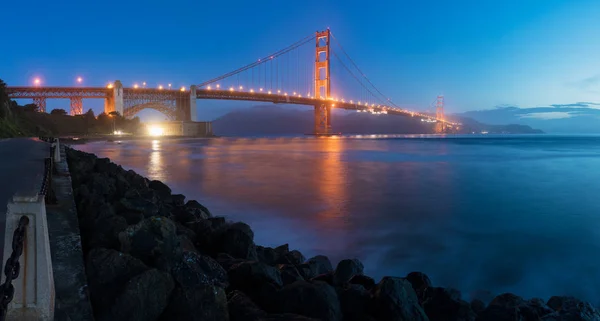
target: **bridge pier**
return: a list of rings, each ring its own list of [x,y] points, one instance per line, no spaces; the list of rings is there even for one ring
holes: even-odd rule
[[[34,98],[33,99],[33,103],[38,107],[38,111],[41,112],[46,112],[46,98],[44,97],[36,97]]]
[[[123,87],[122,83],[118,80],[116,80],[113,85],[113,89],[109,96],[105,98],[105,105],[104,112],[107,114],[114,111],[118,112],[122,117],[124,114],[124,106]]]
[[[326,103],[320,103],[315,105],[314,106],[314,134],[322,135],[323,134],[329,134],[331,130],[331,106]]]
[[[80,97],[72,97],[74,98],[70,98],[70,114],[71,116],[84,114],[83,113],[83,105],[82,98]]]
[[[197,121],[197,96],[196,87],[197,86],[194,85],[190,86],[190,98],[189,96],[190,102],[189,108],[190,112],[189,111],[190,118],[187,120],[193,121]]]

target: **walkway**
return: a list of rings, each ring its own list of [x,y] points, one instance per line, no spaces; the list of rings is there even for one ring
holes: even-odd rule
[[[49,157],[50,150],[49,144],[36,139],[26,138],[16,138],[0,140],[0,236],[0,248],[3,248],[4,243],[5,220],[8,201],[16,194],[33,194],[39,192],[44,174],[44,158]],[[4,267],[4,260],[2,251],[0,251],[0,261]]]

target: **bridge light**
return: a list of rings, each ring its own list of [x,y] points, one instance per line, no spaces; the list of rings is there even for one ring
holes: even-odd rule
[[[297,97],[302,98],[302,95],[300,94],[297,95],[299,96]]]
[[[259,88],[259,91],[262,92],[263,92],[263,88]]]
[[[146,82],[144,82],[141,84],[145,87],[146,86]]]
[[[350,100],[350,103],[353,103],[353,100]]]
[[[107,88],[111,89],[112,87],[113,89],[113,84],[111,83],[110,82],[107,86]]]
[[[162,127],[154,126],[149,126],[148,128],[148,132],[150,136],[162,136],[164,132],[164,130]]]
[[[172,86],[173,85],[169,83],[168,86],[170,90]]]
[[[221,87],[220,86],[218,83],[216,86],[217,89]]]
[[[136,89],[139,87],[138,84],[134,84],[134,86],[132,86]]]
[[[271,94],[272,93],[270,89],[268,92],[268,94]]]
[[[239,86],[239,90],[243,90],[243,86]]]
[[[37,86],[38,85],[40,85],[41,81],[39,78],[35,78],[34,80],[34,84]]]
[[[82,83],[83,80],[82,77],[77,77],[77,79],[76,79],[78,83]]]
[[[254,90],[252,89],[250,89],[250,93],[254,93]]]
[[[296,96],[296,92],[294,90],[293,95]]]
[[[160,84],[158,87],[159,90],[162,90],[163,88],[162,84],[161,86]]]
[[[335,104],[332,104],[331,107],[335,107]]]
[[[280,94],[281,92],[281,90],[277,90],[277,93]]]
[[[186,90],[186,89],[183,85],[180,90],[180,91],[185,92]]]
[[[287,96],[288,95],[287,91],[285,94],[284,92],[284,96]]]
[[[211,86],[209,86],[211,85],[207,86],[207,90],[211,90]]]
[[[234,90],[233,86],[232,88],[231,86],[229,90],[233,92]]]

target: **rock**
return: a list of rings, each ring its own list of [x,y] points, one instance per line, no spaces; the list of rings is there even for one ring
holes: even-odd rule
[[[144,272],[149,269],[143,262],[129,255],[113,250],[101,248],[91,250],[87,255],[85,270],[89,284],[89,289],[91,302],[95,311],[106,311],[112,306],[115,298],[121,291],[123,287],[131,278]]]
[[[275,248],[274,249],[278,257],[282,257],[289,252],[289,246],[286,242],[286,244],[281,245]]]
[[[172,296],[168,306],[161,319],[167,321],[167,320],[188,321],[225,321],[229,320],[229,315],[226,295],[224,289],[220,287],[212,285],[201,285],[196,287],[176,288]]]
[[[280,271],[276,268],[257,261],[248,261],[234,265],[229,269],[228,274],[231,289],[241,290],[247,295],[259,306],[267,312],[273,312],[275,307],[278,290],[282,287],[283,283],[281,278]]]
[[[288,264],[299,265],[303,263],[306,259],[305,258],[300,251],[296,250],[294,250],[286,253],[279,259],[278,263],[283,264]]]
[[[525,300],[518,296],[511,293],[505,293],[497,296],[488,304],[491,305],[506,307],[517,307],[521,305],[525,304]]]
[[[344,321],[362,321],[367,319],[370,317],[368,313],[371,302],[371,297],[368,291],[363,286],[356,284],[350,284],[346,287],[337,289],[337,293],[340,303],[342,313],[344,317]]]
[[[185,202],[185,196],[181,194],[175,194],[171,195],[171,203],[175,206],[184,206]]]
[[[276,265],[280,258],[277,253],[273,248],[268,247],[256,246],[257,258],[259,261],[269,265]]]
[[[395,321],[408,320],[428,320],[427,316],[419,304],[411,283],[405,279],[392,277],[384,277],[373,289],[374,312],[377,319]]]
[[[114,215],[97,220],[96,221],[96,227],[89,232],[89,237],[86,237],[87,243],[87,248],[91,249],[100,247],[112,249],[120,249],[119,234],[128,227],[127,221],[123,217]]]
[[[339,262],[334,273],[333,283],[337,286],[347,282],[355,275],[359,275],[363,274],[364,265],[357,259],[346,259]]]
[[[596,321],[600,320],[600,312],[590,304],[579,300],[573,297],[563,296],[554,296],[549,299],[547,305],[559,314],[556,320],[567,321],[575,320]]]
[[[475,299],[471,301],[470,306],[474,313],[478,314],[485,309],[486,306],[484,302],[483,301],[478,299]]]
[[[281,264],[276,267],[280,270],[283,284],[284,285],[292,284],[293,283],[297,281],[303,281],[304,279],[300,273],[294,265],[288,264]]]
[[[200,220],[204,220],[208,218],[201,210],[194,208],[187,207],[183,206],[180,206],[175,208],[171,211],[173,219],[181,224],[188,225],[195,222]]]
[[[312,281],[320,281],[330,284],[328,285],[333,285],[333,280],[334,274],[331,272],[327,273],[325,273],[317,276],[309,280]]]
[[[185,205],[186,208],[190,208],[199,210],[201,212],[200,215],[202,217],[205,219],[206,219],[213,216],[212,215],[208,209],[195,200],[189,200]]]
[[[172,273],[173,278],[182,288],[191,287],[195,287],[206,284],[219,286],[224,288],[228,286],[227,272],[220,266],[218,262],[207,256],[203,256],[197,253],[184,251],[180,261],[174,266]]]
[[[357,284],[362,286],[367,290],[371,290],[376,284],[373,278],[363,275],[355,275],[350,279],[349,283],[352,284]]]
[[[169,274],[155,269],[152,269],[134,277],[128,281],[123,290],[116,300],[109,313],[103,317],[99,318],[100,321],[148,321],[157,320],[169,302],[169,298],[174,287],[174,283]]]
[[[299,315],[287,313],[283,313],[285,314],[271,314],[264,317],[259,320],[261,321],[319,321],[319,320]]]
[[[139,212],[126,211],[119,214],[126,220],[126,221],[128,225],[133,225],[137,224],[142,220],[145,218],[143,213]]]
[[[163,198],[167,198],[171,196],[171,189],[165,184],[160,181],[156,180],[152,180],[148,185],[149,188],[157,192],[160,197]]]
[[[533,299],[526,301],[520,297],[510,293],[505,293],[495,297],[483,311],[479,312],[477,320],[484,321],[493,320],[503,320],[506,318],[513,318],[526,321],[533,320],[539,320],[544,317],[553,317],[554,311],[549,307],[540,299]]]
[[[518,308],[514,307],[505,307],[497,305],[490,305],[479,313],[476,320],[479,321],[527,321],[518,313]]]
[[[96,173],[92,173],[89,180],[87,185],[90,192],[94,194],[103,196],[107,200],[112,200],[115,196],[117,191],[115,179],[107,176],[106,174]]]
[[[129,227],[124,231],[119,234],[119,238],[122,251],[130,254],[140,259],[147,265],[158,268],[164,271],[169,271],[180,258],[182,253],[176,231],[176,226],[172,221],[163,217],[152,217],[146,219],[135,225]]]
[[[246,261],[242,259],[238,259],[234,258],[230,255],[225,253],[219,253],[216,258],[216,261],[225,269],[223,270],[229,271],[231,267],[243,262],[247,262]]]
[[[224,232],[220,235],[218,243],[219,252],[227,253],[236,258],[240,258],[248,260],[257,260],[257,257],[255,245],[253,241],[254,234],[247,224],[239,222],[232,224],[226,228]]]
[[[317,255],[317,256],[310,258],[306,263],[310,269],[311,278],[321,274],[332,272],[333,268],[331,263],[328,257],[323,255]]]
[[[258,321],[262,319],[267,316],[267,313],[259,308],[251,299],[242,292],[237,290],[233,290],[228,296],[228,306],[230,321]]]
[[[445,288],[437,287],[428,287],[426,298],[423,304],[423,308],[430,321],[473,321],[476,319],[476,315],[472,310],[470,304],[457,298],[455,294]]]
[[[287,313],[292,313],[310,317],[324,321],[342,321],[342,314],[340,304],[336,293],[333,287],[324,282],[316,281],[312,282],[298,281],[294,283],[286,286],[278,293],[278,308],[280,312]]]
[[[418,293],[422,293],[423,292],[425,288],[433,286],[429,278],[426,274],[419,272],[411,272],[406,276],[406,280],[410,282],[413,288],[419,297]]]
[[[136,198],[121,198],[119,202],[119,206],[120,210],[119,212],[124,212],[126,211],[142,213],[145,217],[149,217],[157,215],[159,209],[157,205],[153,202],[140,197]]]

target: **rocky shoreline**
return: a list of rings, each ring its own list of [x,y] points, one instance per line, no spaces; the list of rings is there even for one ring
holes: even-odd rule
[[[298,250],[290,250],[287,244],[272,248],[255,245],[253,231],[246,223],[226,221],[223,217],[213,216],[207,208],[193,200],[186,201],[182,194],[172,194],[171,189],[160,181],[151,181],[104,158],[67,148],[66,150],[80,226],[88,286],[88,292],[96,320],[125,321],[184,320],[281,321],[285,320],[362,321],[430,320],[434,321],[565,320],[600,320],[600,313],[590,304],[571,297],[553,296],[547,303],[540,299],[526,300],[510,293],[501,294],[486,304],[481,300],[463,301],[458,290],[433,286],[429,278],[423,273],[413,272],[404,277],[385,277],[378,282],[363,273],[363,264],[357,259],[343,260],[334,268],[327,257],[321,255],[306,259]]]

